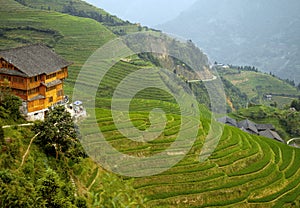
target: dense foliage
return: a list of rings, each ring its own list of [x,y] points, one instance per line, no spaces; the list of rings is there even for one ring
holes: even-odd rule
[[[78,139],[76,139],[77,134],[73,120],[71,117],[70,113],[66,111],[64,106],[58,106],[50,109],[46,117],[44,122],[39,122],[35,124],[34,130],[38,136],[35,142],[40,145],[44,149],[46,153],[50,155],[54,153],[57,160],[59,155],[60,154],[64,154],[71,157],[78,157],[80,156],[84,158],[85,154],[80,144]]]
[[[229,81],[223,77],[221,78],[224,85],[224,89],[229,103],[230,101],[230,106],[228,103],[227,111],[230,112],[233,110],[237,110],[241,108],[245,108],[247,104],[248,100],[248,98],[246,94],[241,92],[241,90],[235,86]]]
[[[300,111],[300,99],[296,100],[293,100],[290,106],[292,108],[294,108],[298,111]]]
[[[20,99],[12,94],[11,92],[11,88],[9,87],[9,83],[6,79],[0,86],[0,119],[7,121],[5,122],[8,123],[13,123],[23,119],[19,110],[21,105],[22,104]]]

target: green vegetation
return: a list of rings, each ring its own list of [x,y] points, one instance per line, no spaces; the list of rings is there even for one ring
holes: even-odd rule
[[[300,127],[300,114],[299,112],[288,109],[281,110],[277,108],[260,105],[255,105],[257,106],[252,106],[246,109],[241,109],[237,111],[230,114],[230,115],[238,120],[242,120],[247,118],[257,123],[265,124],[269,123],[274,125],[275,126],[277,131],[286,141],[292,138],[300,136],[299,125]]]
[[[1,0],[0,17],[0,31],[2,31],[0,38],[0,48],[3,49],[20,46],[31,43],[46,43],[67,60],[71,61],[74,63],[70,68],[69,78],[65,82],[65,90],[66,94],[70,93],[79,71],[89,56],[97,49],[107,42],[115,37],[108,29],[99,23],[93,20],[85,18],[81,18],[55,12],[51,12],[28,8],[23,6],[12,0]]]
[[[281,108],[285,107],[285,106],[290,104],[293,99],[298,97],[300,94],[299,90],[295,87],[283,80],[278,79],[274,76],[251,70],[231,69],[233,68],[225,69],[221,67],[218,67],[218,71],[225,79],[229,81],[238,88],[239,88],[242,93],[245,93],[248,97],[249,101],[255,104],[274,105],[274,104]],[[272,95],[272,99],[267,99],[265,95]]]
[[[294,108],[298,111],[300,111],[300,98],[297,100],[293,100],[290,106],[292,108]]]
[[[24,121],[23,117],[22,117],[20,112],[19,109],[21,105],[21,100],[17,97],[11,94],[11,90],[9,86],[9,83],[6,79],[1,86],[0,84],[0,124],[11,124]]]
[[[140,26],[139,24],[133,24],[127,21],[124,21],[115,16],[110,14],[103,10],[93,6],[84,1],[78,0],[15,0],[24,5],[32,8],[50,11],[54,11],[69,14],[75,16],[89,18],[97,21],[103,24],[115,34],[118,35],[125,35],[131,33],[143,31],[148,31],[150,28]]]
[[[70,114],[66,111],[64,106],[60,106],[50,109],[44,122],[35,123],[34,130],[37,136],[35,142],[49,155],[54,152],[55,158],[58,159],[59,154],[66,154],[66,156],[75,157],[73,158],[80,157],[84,157],[86,156],[79,142],[76,138],[77,134],[76,133],[75,124],[74,124]]]
[[[68,125],[65,129],[60,125],[55,125],[56,121],[60,121],[63,112],[50,113],[50,118],[36,127],[42,130],[43,137],[37,138],[37,142],[31,142],[37,132],[31,127],[14,127],[4,129],[4,141],[1,137],[0,170],[0,201],[2,207],[31,207],[35,204],[39,207],[71,206],[84,207],[198,207],[220,206],[243,207],[259,206],[268,207],[299,206],[300,202],[299,190],[300,186],[299,150],[269,139],[247,134],[236,128],[226,126],[219,144],[207,161],[199,163],[199,156],[211,125],[211,112],[203,105],[199,105],[200,113],[200,123],[196,141],[184,159],[170,169],[158,175],[139,178],[122,177],[105,171],[82,153],[80,148],[72,141],[73,134],[62,138],[75,130]],[[1,0],[0,26],[3,32],[0,38],[0,48],[6,48],[26,43],[45,42],[65,58],[75,63],[70,69],[70,76],[66,83],[65,90],[70,94],[79,70],[86,60],[96,49],[115,37],[106,27],[94,20],[76,17],[56,12],[33,9],[23,6],[12,0]],[[179,106],[171,95],[154,87],[139,92],[130,104],[130,119],[124,126],[131,122],[141,131],[150,127],[149,112],[158,107],[166,112],[167,124],[161,135],[153,141],[141,144],[128,139],[118,131],[113,120],[111,110],[111,96],[116,87],[123,78],[142,67],[146,67],[152,64],[133,57],[132,62],[122,61],[112,67],[103,80],[97,93],[95,113],[99,127],[108,142],[119,151],[132,156],[145,157],[164,151],[176,140],[181,122]],[[265,115],[274,115],[274,123],[280,124],[277,118],[279,110],[274,108],[257,107],[252,116],[262,120],[273,119]],[[247,92],[235,90],[231,85],[231,93],[239,97]],[[52,147],[56,143],[54,151],[45,150],[45,143]],[[85,122],[88,132],[91,119],[87,118]],[[251,115],[251,111],[239,110],[245,114],[239,116]],[[58,128],[64,135],[57,134]],[[1,115],[6,109],[0,108]],[[69,121],[69,116],[62,116]],[[55,157],[57,151],[60,157]],[[3,122],[9,119],[4,117]],[[199,90],[199,95],[204,92]]]
[[[241,90],[233,85],[232,83],[227,80],[223,78],[221,78],[224,85],[225,92],[227,97],[227,111],[230,112],[233,110],[237,110],[241,108],[245,108],[247,104],[248,98],[246,94],[241,92]]]

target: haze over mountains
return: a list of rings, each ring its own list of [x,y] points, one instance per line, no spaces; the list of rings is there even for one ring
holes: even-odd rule
[[[184,0],[186,1],[178,0],[172,0],[171,2],[167,0],[108,0],[104,1],[98,0],[84,0],[103,9],[104,9],[110,13],[116,15],[120,18],[124,20],[128,20],[133,23],[140,23],[145,26],[154,27],[154,26],[176,18],[181,12],[189,8],[193,3],[198,0]]]
[[[208,54],[211,60],[226,63],[242,65],[254,65],[264,71],[269,71],[283,78],[287,78],[300,83],[300,17],[299,13],[300,9],[300,0],[289,0],[285,1],[279,0],[211,0],[198,0],[194,5],[173,20],[158,26],[158,29],[191,39]]]

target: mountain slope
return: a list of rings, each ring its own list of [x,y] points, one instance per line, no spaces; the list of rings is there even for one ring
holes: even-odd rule
[[[43,43],[54,48],[56,52],[65,58],[66,60],[74,62],[69,71],[69,77],[66,81],[66,89],[68,94],[72,91],[71,87],[74,83],[80,68],[91,54],[105,43],[116,36],[104,26],[94,20],[76,17],[56,12],[52,12],[28,8],[12,0],[1,0],[0,17],[0,48],[3,49],[15,47],[33,43]]]
[[[231,63],[242,65],[254,65],[265,71],[271,72],[283,78],[287,78],[300,82],[300,62],[298,58],[300,53],[300,29],[300,17],[298,12],[300,8],[300,3],[296,0],[289,0],[284,2],[279,0],[256,1],[222,0],[213,0],[211,1],[199,0],[188,10],[180,15],[175,19],[158,27],[167,32],[174,33],[193,40],[209,54],[212,59],[226,64]]]
[[[297,98],[300,94],[299,90],[285,81],[281,80],[274,76],[260,72],[245,70],[240,70],[236,68],[226,68],[218,67],[218,73],[223,77],[228,80],[243,93],[247,95],[250,102],[255,104],[274,105],[274,102],[276,102],[277,107],[282,108],[291,103],[293,99]],[[267,99],[266,95],[272,95],[272,98]]]
[[[300,151],[268,139],[246,134],[237,129],[226,126],[221,140],[216,150],[206,162],[199,162],[199,155],[211,125],[210,114],[205,107],[199,105],[201,113],[201,122],[195,144],[182,161],[169,170],[156,176],[152,176],[132,179],[136,191],[147,198],[143,206],[150,207],[184,207],[193,206],[197,207],[214,206],[260,206],[295,207],[299,206],[300,170],[298,161]],[[96,21],[84,18],[80,18],[60,13],[27,8],[11,0],[0,0],[2,6],[0,10],[0,26],[3,32],[1,38],[1,49],[33,42],[44,42],[53,47],[60,54],[75,64],[70,69],[70,77],[67,83],[67,90],[70,91],[79,69],[92,52],[115,36],[106,28]],[[151,90],[144,92],[144,96],[151,95],[150,99],[141,96],[130,103],[130,119],[139,130],[145,130],[149,125],[149,112],[158,107],[166,109],[167,127],[158,139],[142,144],[126,139],[116,127],[111,114],[111,99],[102,90],[97,100],[97,110],[91,109],[97,113],[97,128],[103,130],[106,139],[119,151],[132,155],[151,155],[164,150],[175,140],[178,133],[181,120],[178,105],[170,102],[164,102],[160,100],[161,92],[155,93]],[[110,178],[105,177],[107,172],[98,167],[89,157],[76,163],[72,161],[64,161],[58,164],[56,160],[47,157],[34,144],[21,172],[26,177],[35,178],[48,167],[56,169],[61,177],[72,177],[76,188],[76,192],[88,199],[88,205],[100,206],[101,199],[108,191],[114,197],[104,198],[106,202],[117,200],[120,192],[130,196],[124,186],[115,186],[116,181],[124,185],[129,178],[114,176]],[[12,143],[8,145],[13,157],[13,162],[7,163],[9,167],[2,166],[17,174],[19,165],[31,139],[32,131],[15,128],[6,131],[7,137],[12,138]],[[125,73],[139,69],[122,60],[103,81],[103,89],[107,86],[113,88]],[[86,121],[88,128],[90,121],[88,117]],[[1,158],[1,162],[8,160]],[[127,189],[132,190],[132,186]]]

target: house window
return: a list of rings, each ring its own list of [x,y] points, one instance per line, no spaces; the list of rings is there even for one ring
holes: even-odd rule
[[[4,80],[6,80],[10,82],[11,81],[11,77],[9,76],[5,76],[4,74],[3,79]]]
[[[56,89],[56,86],[53,86],[46,89],[47,93],[49,91],[51,91]]]
[[[53,102],[53,97],[49,97],[48,102],[49,100],[49,103]]]
[[[29,102],[28,105],[29,108],[33,108],[34,106],[34,102]]]
[[[18,95],[26,95],[26,91],[17,89],[14,89],[13,92]]]
[[[43,105],[44,104],[44,100],[40,99],[42,100],[39,100],[39,105]]]
[[[59,97],[63,96],[63,90],[59,90],[58,92],[57,90],[57,97]]]
[[[47,79],[51,79],[55,77],[56,77],[56,73],[52,73],[54,74],[47,75],[46,78]]]
[[[28,93],[29,95],[38,93],[39,92],[39,88],[35,88],[28,91]]]
[[[13,82],[18,83],[24,83],[24,79],[19,77],[14,77],[13,80]]]

